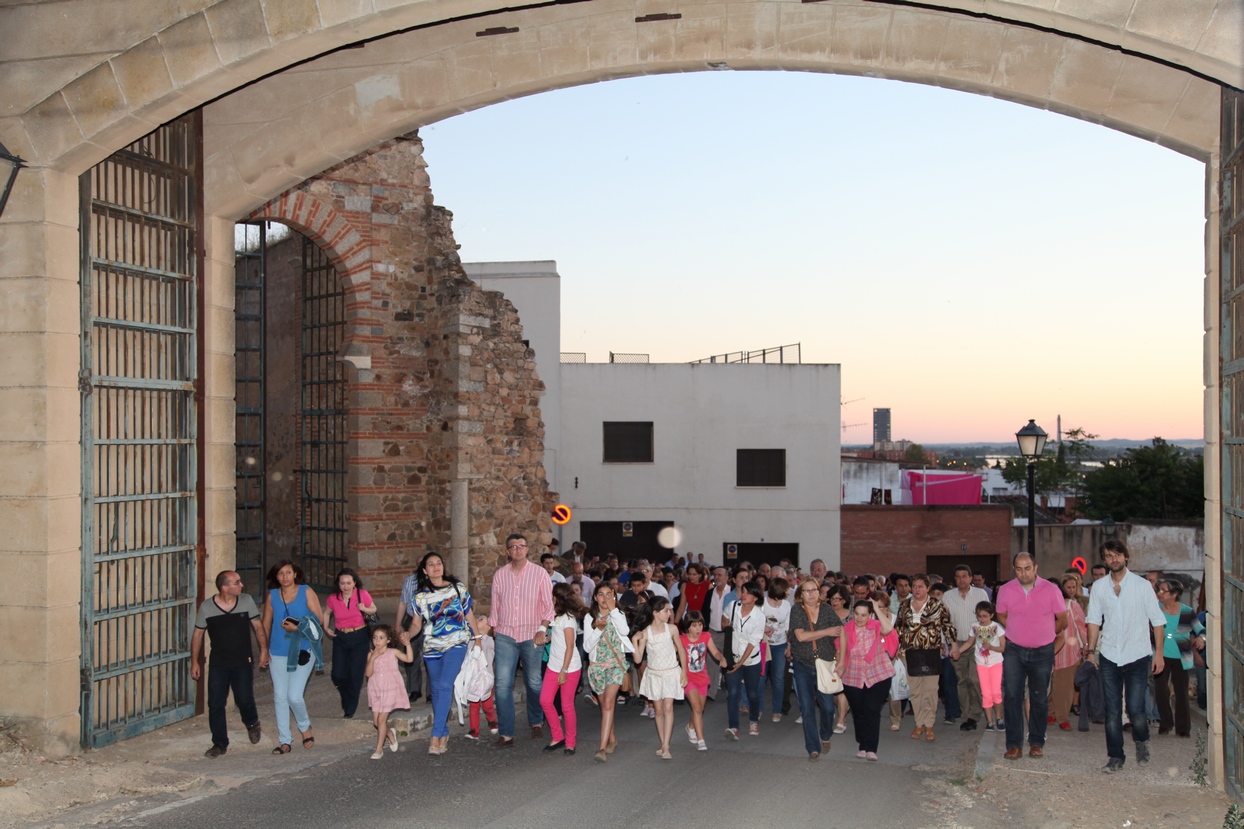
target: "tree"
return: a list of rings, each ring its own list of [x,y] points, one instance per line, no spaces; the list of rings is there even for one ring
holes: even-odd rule
[[[1098,435],[1090,433],[1081,427],[1076,427],[1065,432],[1063,441],[1053,446],[1047,445],[1042,457],[1036,462],[1035,479],[1035,493],[1040,495],[1058,491],[1078,492],[1084,480],[1083,460],[1093,452],[1090,440],[1096,439]],[[1003,479],[1012,485],[1026,491],[1027,483],[1027,461],[1022,458],[1010,458],[1002,468]]]
[[[1084,481],[1088,515],[1095,518],[1111,517],[1117,520],[1152,519],[1196,519],[1204,517],[1204,458],[1166,443],[1162,438],[1154,438],[1151,446],[1127,450],[1123,457],[1088,475]]]
[[[926,464],[927,460],[922,444],[914,443],[907,447],[904,454],[903,462],[908,464],[919,465]]]

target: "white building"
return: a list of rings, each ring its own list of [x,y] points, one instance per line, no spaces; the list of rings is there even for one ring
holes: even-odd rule
[[[551,485],[574,515],[563,531],[563,544],[584,539],[592,552],[618,553],[621,558],[657,555],[652,541],[660,528],[673,524],[682,534],[676,552],[702,554],[711,562],[790,558],[804,564],[821,557],[832,569],[840,560],[840,367],[836,365],[787,364],[629,364],[560,362],[558,279],[554,262],[467,263],[466,272],[484,287],[503,292],[518,308],[546,388],[541,404],[546,427],[546,469]]]

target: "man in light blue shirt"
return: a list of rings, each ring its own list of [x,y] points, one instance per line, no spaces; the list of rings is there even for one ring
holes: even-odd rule
[[[1109,577],[1096,580],[1092,586],[1087,616],[1088,636],[1087,658],[1099,667],[1103,682],[1105,703],[1108,762],[1103,771],[1111,774],[1121,769],[1125,762],[1122,716],[1124,692],[1139,766],[1149,762],[1147,702],[1148,676],[1163,671],[1164,663],[1162,648],[1154,649],[1152,641],[1162,642],[1167,619],[1149,582],[1128,570],[1129,552],[1124,543],[1110,538],[1100,546],[1100,553],[1109,571]]]

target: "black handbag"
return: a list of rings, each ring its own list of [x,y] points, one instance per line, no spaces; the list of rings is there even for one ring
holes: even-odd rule
[[[922,677],[927,676],[940,676],[942,669],[940,649],[906,649],[906,664],[908,676]]]

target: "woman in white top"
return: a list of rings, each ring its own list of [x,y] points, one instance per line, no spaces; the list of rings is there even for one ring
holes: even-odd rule
[[[543,749],[547,753],[562,748],[565,755],[575,755],[577,740],[577,722],[574,699],[582,666],[581,658],[575,643],[581,619],[587,610],[575,595],[571,586],[565,582],[554,584],[552,590],[554,610],[554,617],[549,630],[549,657],[540,695],[540,703],[550,728],[551,743]],[[564,733],[555,705],[555,698],[560,694]]]
[[[613,753],[617,745],[614,723],[617,694],[629,669],[626,654],[633,651],[627,620],[617,605],[615,592],[610,583],[604,582],[596,587],[588,618],[590,623],[584,630],[583,648],[589,657],[588,681],[598,696],[601,712],[601,729],[600,748],[594,758],[599,762],[606,762],[608,754]]]
[[[684,698],[683,688],[687,683],[687,655],[671,623],[673,610],[668,600],[662,597],[655,597],[637,608],[635,623],[636,632],[631,636],[636,661],[642,661],[646,649],[648,656],[647,668],[640,685],[640,694],[653,704],[655,711],[654,720],[662,746],[656,753],[666,760],[671,759],[669,748],[673,725],[673,700]]]
[[[745,688],[748,698],[749,735],[759,736],[759,720],[761,709],[761,659],[760,646],[765,632],[765,614],[757,605],[763,600],[763,594],[757,582],[750,581],[737,588],[738,601],[731,604],[728,620],[732,629],[731,646],[735,664],[727,673],[728,703],[728,727],[726,734],[732,740],[738,740],[739,718],[739,705]]]
[[[778,577],[770,584],[767,596],[761,607],[765,617],[764,641],[768,658],[767,668],[761,684],[761,708],[763,709],[764,687],[771,687],[772,703],[772,721],[776,723],[781,721],[781,711],[785,689],[786,674],[789,657],[788,634],[791,606],[786,600],[789,586],[784,578]]]

